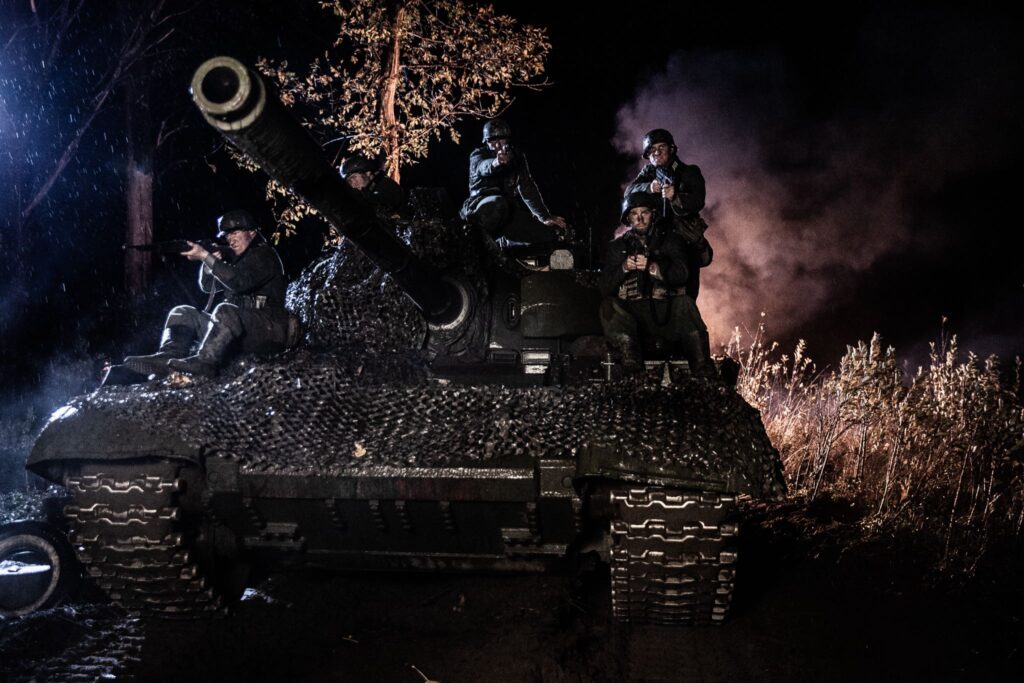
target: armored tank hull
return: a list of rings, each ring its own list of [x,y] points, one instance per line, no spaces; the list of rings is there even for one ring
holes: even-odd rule
[[[288,305],[305,323],[306,346],[271,359],[240,358],[217,378],[183,381],[179,376],[130,387],[105,387],[56,411],[35,444],[27,467],[68,489],[62,515],[89,575],[119,605],[146,614],[189,617],[224,610],[242,592],[250,571],[286,567],[418,570],[541,570],[577,553],[595,551],[611,564],[613,613],[624,622],[668,624],[720,623],[728,611],[735,575],[738,497],[775,498],[784,492],[780,463],[756,411],[723,382],[688,376],[684,363],[666,362],[651,373],[624,377],[600,340],[594,274],[570,271],[526,272],[469,229],[433,220],[383,224],[336,176],[294,128],[254,75],[232,59],[218,58],[201,67],[195,81],[219,116],[229,100],[241,107],[223,127],[226,136],[281,181],[303,193],[349,240],[310,268],[289,290]]]
[[[172,380],[131,387],[109,387],[71,402],[54,415],[35,445],[28,467],[66,486],[71,499],[63,511],[88,572],[116,603],[148,614],[187,615],[219,610],[239,595],[249,568],[308,566],[343,569],[414,569],[540,570],[573,553],[594,549],[612,564],[614,612],[624,620],[711,624],[725,617],[734,581],[737,496],[774,497],[782,492],[777,455],[766,436],[758,413],[724,384],[678,376],[668,384],[663,374],[611,380],[590,377],[574,384],[550,384],[555,367],[529,373],[521,363],[501,370],[537,386],[516,386],[435,372],[426,355],[412,350],[385,352],[364,346],[329,351],[298,350],[270,361],[238,360],[224,377],[177,388]],[[325,301],[354,301],[379,294],[373,273],[365,282],[318,284],[316,296]],[[376,338],[376,347],[412,342],[418,334]],[[588,359],[564,357],[567,365]]]

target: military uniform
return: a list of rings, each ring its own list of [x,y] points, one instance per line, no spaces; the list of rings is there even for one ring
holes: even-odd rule
[[[599,281],[599,288],[604,296],[600,312],[601,323],[606,337],[621,350],[626,363],[640,362],[640,337],[653,338],[679,345],[694,371],[704,373],[710,365],[710,354],[706,347],[707,329],[692,298],[685,288],[689,277],[687,244],[671,229],[669,221],[659,220],[643,234],[631,229],[610,243],[606,256],[606,263]],[[627,259],[636,254],[646,254],[649,263],[657,264],[656,273],[624,269]],[[656,204],[648,192],[628,196],[624,202],[623,217],[624,223],[631,208]]]
[[[666,169],[672,177],[676,192],[674,198],[669,204],[673,213],[678,216],[692,216],[698,214],[704,208],[706,199],[706,187],[704,178],[698,166],[686,164],[674,157]],[[652,192],[651,185],[657,179],[657,167],[652,164],[647,164],[641,170],[633,182],[626,188],[625,195],[635,192]]]
[[[552,217],[530,172],[526,156],[516,150],[508,164],[495,165],[496,153],[485,146],[480,146],[471,155],[469,169],[469,196],[463,204],[460,215],[467,222],[480,226],[494,238],[503,237],[516,242],[534,243],[554,240],[555,235],[553,228],[543,223]],[[517,194],[530,212],[524,211],[517,200]]]
[[[390,214],[399,212],[405,206],[405,196],[404,192],[399,184],[382,172],[378,172],[364,191],[374,204]]]
[[[289,316],[284,304],[287,284],[282,263],[276,251],[264,241],[253,242],[237,259],[229,252],[222,261],[211,255],[202,263],[199,273],[199,286],[203,292],[223,291],[226,299],[209,314],[189,306],[178,306],[171,310],[166,325],[179,324],[188,325],[196,338],[202,338],[209,325],[223,325],[231,332],[232,338],[238,340],[240,350],[249,353],[269,354],[283,350],[287,345]]]
[[[233,211],[218,219],[219,238],[237,230],[251,231],[248,246],[237,256],[229,249],[222,249],[223,259],[208,252],[200,266],[198,286],[212,297],[219,292],[225,293],[225,300],[210,313],[189,305],[176,306],[168,313],[158,352],[144,356],[127,356],[121,366],[112,366],[103,383],[133,383],[153,374],[162,375],[170,369],[202,374],[213,374],[232,346],[249,353],[269,354],[279,352],[297,340],[297,327],[284,307],[287,284],[282,263],[276,251],[258,234],[255,222],[247,211]],[[195,356],[188,355],[197,340],[200,344]]]
[[[683,240],[687,247],[687,262],[690,272],[686,285],[687,293],[696,301],[700,285],[700,269],[709,265],[713,258],[713,251],[704,234],[708,226],[699,213],[705,207],[706,195],[705,180],[698,166],[684,163],[675,155],[675,145],[671,133],[663,129],[656,129],[646,133],[643,153],[646,158],[652,144],[665,143],[671,145],[673,151],[670,161],[661,169],[661,174],[670,176],[675,190],[674,198],[669,202],[662,202],[663,214],[672,220],[673,229]],[[649,162],[641,170],[633,182],[626,188],[624,196],[639,192],[651,193],[654,180],[664,185],[659,179],[659,167]]]
[[[375,207],[387,214],[397,213],[405,206],[405,195],[399,184],[383,173],[377,163],[361,155],[353,155],[346,158],[339,167],[339,174],[348,181],[353,174],[368,174],[371,178],[366,186],[358,190],[373,203]]]

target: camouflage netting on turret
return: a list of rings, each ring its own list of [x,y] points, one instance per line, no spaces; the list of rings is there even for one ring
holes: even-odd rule
[[[328,348],[355,343],[374,353],[393,352],[422,347],[426,334],[426,326],[416,307],[382,271],[350,244],[346,244],[307,270],[288,289],[288,307],[299,316],[303,323],[306,343],[310,346]]]
[[[554,388],[524,388],[447,385],[430,379],[424,364],[414,356],[358,354],[354,351],[327,355],[298,350],[272,362],[252,365],[230,379],[203,381],[179,390],[165,385],[113,387],[73,401],[80,417],[125,419],[180,436],[187,443],[237,461],[245,471],[258,472],[335,475],[353,474],[377,466],[445,467],[483,465],[509,456],[572,457],[593,446],[612,448],[629,469],[684,471],[695,480],[726,481],[737,492],[773,498],[782,492],[777,456],[764,431],[758,413],[730,389],[697,381],[666,387],[652,381],[634,380]]]
[[[309,267],[288,288],[286,304],[303,322],[306,345],[316,348],[335,349],[344,346],[353,346],[371,353],[399,352],[423,348],[427,328],[418,310],[395,283],[355,246],[348,241]],[[443,273],[457,265],[460,277],[484,292],[482,272],[491,255],[486,252],[479,235],[469,233],[465,226],[447,224],[435,219],[396,224],[396,233],[420,257]]]

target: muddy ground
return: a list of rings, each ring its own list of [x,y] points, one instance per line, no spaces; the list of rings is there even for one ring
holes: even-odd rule
[[[259,584],[228,618],[208,621],[138,621],[102,604],[85,602],[23,619],[0,622],[0,668],[10,680],[94,680],[101,676],[152,681],[190,680],[421,681],[541,681],[548,682],[621,681],[642,668],[672,672],[665,680],[724,681],[980,681],[1014,678],[1024,664],[1024,591],[1014,579],[1022,566],[1019,553],[1012,548],[990,558],[970,584],[939,582],[917,562],[907,542],[894,539],[849,545],[852,528],[834,517],[791,504],[753,510],[744,532],[737,591],[730,621],[720,628],[655,631],[622,629],[610,622],[608,572],[601,566],[568,567],[552,574],[499,576],[298,573],[273,576]]]

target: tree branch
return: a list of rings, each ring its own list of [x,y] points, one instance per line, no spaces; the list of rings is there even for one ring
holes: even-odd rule
[[[174,127],[168,128],[168,123],[171,119],[168,117],[162,120],[159,127],[154,144],[154,148],[159,148],[168,140],[186,127],[183,119],[179,119],[179,122]]]
[[[32,212],[42,201],[52,188],[56,181],[63,172],[69,162],[76,152],[84,135],[99,112],[103,104],[114,87],[111,83],[100,99],[96,102],[92,111],[86,119],[80,124],[71,140],[65,148],[50,174],[29,203],[21,212],[21,218],[24,223]]]
[[[26,206],[20,212],[22,222],[26,222],[31,214],[45,198],[76,153],[84,136],[114,90],[149,49],[164,42],[173,33],[172,29],[153,41],[147,42],[146,38],[158,23],[166,0],[159,0],[145,21],[139,21],[134,27],[116,60],[99,81],[97,92],[92,101],[91,113],[81,122],[52,169]],[[62,24],[62,31],[66,31],[70,23],[69,19]],[[76,13],[80,10],[84,0],[80,1],[75,9]]]
[[[46,60],[46,65],[51,65],[55,63],[65,36],[73,21],[77,19],[85,0],[79,0],[76,6],[71,10],[69,4],[65,2],[61,7],[58,14],[54,19],[57,20],[58,26],[54,38],[52,39],[50,51]],[[33,12],[35,10],[33,2]]]

